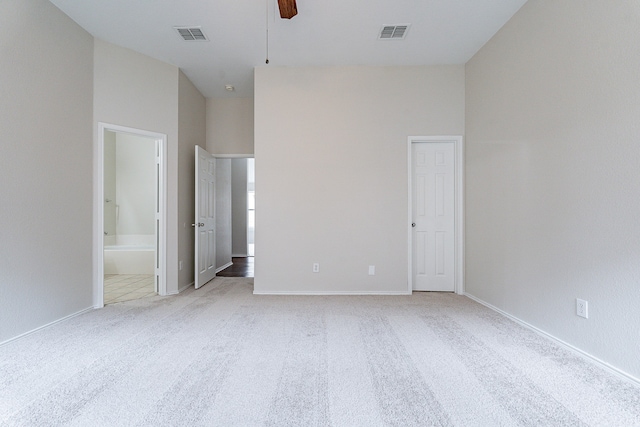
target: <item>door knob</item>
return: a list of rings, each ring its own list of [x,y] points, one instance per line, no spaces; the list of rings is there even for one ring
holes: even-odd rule
[[[192,223],[191,226],[194,227],[202,227],[206,224],[202,223]]]
[[[415,221],[414,223],[411,224],[412,227],[415,227],[416,225]]]

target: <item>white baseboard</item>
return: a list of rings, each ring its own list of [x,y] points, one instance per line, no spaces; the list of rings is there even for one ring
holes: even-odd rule
[[[194,285],[194,282],[192,282],[179,288],[177,292],[170,294],[166,294],[169,295],[176,295],[182,292],[188,288]]]
[[[233,262],[228,262],[228,263],[222,266],[217,268],[216,270],[216,274],[221,271],[233,265]]]
[[[254,290],[253,295],[288,295],[295,296],[295,295],[302,296],[329,296],[333,295],[344,296],[351,295],[355,296],[362,295],[395,296],[402,296],[411,295],[411,292],[402,291],[398,292],[392,291],[271,291],[263,292]]]
[[[245,254],[231,254],[232,258],[244,258],[248,257],[248,254],[244,253]]]
[[[19,335],[15,337],[9,339],[2,342],[0,342],[0,346],[7,344],[11,342],[27,336],[31,334],[64,321],[72,318],[101,307],[92,307],[94,306],[83,309],[77,312],[56,320]]]
[[[464,293],[464,295],[488,308],[497,312],[523,326],[551,340],[586,360],[615,375],[620,378],[631,382],[636,385],[640,385],[640,379],[633,376],[572,345],[536,327],[500,309],[468,293]]]

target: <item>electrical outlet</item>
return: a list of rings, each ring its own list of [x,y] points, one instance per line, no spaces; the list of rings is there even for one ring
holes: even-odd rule
[[[179,270],[182,270],[183,268],[183,262],[181,259],[179,262]]]
[[[375,267],[374,265],[370,265],[368,269],[368,274],[373,276],[374,274],[375,276]]]
[[[588,301],[587,301],[580,299],[576,299],[576,313],[577,315],[586,319],[588,318]]]
[[[313,267],[312,270],[314,273],[318,273],[319,271],[319,263],[313,263]]]

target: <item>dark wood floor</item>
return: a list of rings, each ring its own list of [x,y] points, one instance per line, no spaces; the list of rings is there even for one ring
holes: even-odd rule
[[[254,257],[234,257],[232,259],[233,265],[217,273],[217,276],[224,277],[254,277]]]

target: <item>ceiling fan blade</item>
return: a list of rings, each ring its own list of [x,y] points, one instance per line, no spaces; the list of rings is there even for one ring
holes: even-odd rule
[[[290,19],[294,16],[297,15],[297,11],[296,0],[278,0],[279,9],[281,18],[286,19]]]

